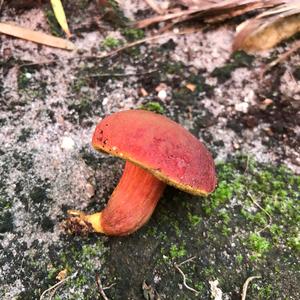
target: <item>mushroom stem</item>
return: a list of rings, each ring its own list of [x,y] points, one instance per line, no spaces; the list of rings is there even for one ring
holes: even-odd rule
[[[68,213],[74,216],[69,219],[69,224],[68,228],[72,231],[89,232],[91,231],[103,233],[107,235],[126,235],[135,231],[144,225],[151,216],[165,188],[166,184],[155,177],[147,171],[127,161],[124,170],[123,174],[119,182],[111,196],[104,210],[90,215],[86,215],[80,212],[74,211]]]

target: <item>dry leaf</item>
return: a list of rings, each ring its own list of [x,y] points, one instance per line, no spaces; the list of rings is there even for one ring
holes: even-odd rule
[[[56,277],[56,279],[60,281],[65,279],[67,275],[68,271],[67,273],[67,269],[64,269],[60,271]]]
[[[38,43],[53,47],[69,50],[73,50],[75,49],[75,45],[71,42],[67,40],[49,35],[42,32],[40,32],[25,28],[19,26],[0,22],[0,33],[2,33],[13,36],[19,38]]]
[[[159,22],[171,20],[175,23],[182,22],[188,20],[197,18],[202,20],[206,22],[216,22],[225,20],[258,9],[271,7],[288,2],[289,0],[235,0],[212,1],[206,0],[207,1],[199,0],[180,0],[183,4],[188,2],[191,6],[187,10],[179,11],[160,16],[156,16],[145,19],[137,22],[135,27],[142,28],[155,24]]]
[[[242,50],[254,51],[265,50],[273,47],[281,41],[290,37],[299,31],[300,31],[300,1],[291,1],[291,2],[269,10],[259,15],[258,16],[243,23],[238,27],[238,31],[233,44],[233,50],[244,49]]]
[[[197,86],[196,85],[191,83],[187,83],[185,86],[186,88],[193,92],[196,90]]]
[[[71,33],[70,33],[67,21],[63,7],[63,6],[60,0],[51,0],[51,4],[54,12],[54,14],[59,24],[66,34],[68,38],[69,37],[71,36]]]

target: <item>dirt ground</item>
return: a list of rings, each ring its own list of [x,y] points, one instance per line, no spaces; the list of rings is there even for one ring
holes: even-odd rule
[[[99,277],[109,299],[241,299],[243,285],[248,278],[254,276],[247,290],[247,299],[300,299],[300,240],[299,227],[300,199],[299,195],[300,179],[300,54],[296,54],[259,79],[262,66],[289,47],[290,40],[267,52],[255,54],[231,51],[231,44],[239,18],[202,30],[201,24],[192,24],[200,30],[189,34],[168,36],[121,51],[114,56],[101,59],[96,57],[112,51],[125,44],[158,33],[158,27],[143,31],[130,28],[127,21],[149,16],[152,12],[144,1],[128,0],[121,8],[126,17],[105,12],[93,1],[63,1],[77,50],[71,52],[55,49],[0,35],[0,285],[0,299],[102,299],[95,277]],[[112,238],[99,235],[75,236],[66,234],[61,225],[68,209],[79,209],[89,212],[94,212],[102,209],[121,176],[123,164],[121,160],[97,152],[91,148],[91,137],[96,124],[105,116],[114,112],[134,108],[148,109],[165,115],[179,123],[203,141],[214,157],[218,173],[218,188],[211,196],[204,198],[189,195],[170,187],[165,192],[149,223],[137,232],[127,237]],[[3,4],[0,22],[13,21],[20,25],[62,36],[48,4],[42,2],[40,7],[16,9]],[[58,287],[42,294],[62,279],[65,272],[65,280]]]

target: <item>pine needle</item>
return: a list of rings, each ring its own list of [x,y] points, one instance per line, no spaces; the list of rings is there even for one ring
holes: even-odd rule
[[[69,39],[71,37],[71,33],[70,33],[67,21],[64,10],[63,6],[60,0],[51,0],[51,4],[54,12],[54,14],[59,24],[66,34]]]
[[[73,50],[75,49],[75,45],[71,42],[67,40],[49,35],[42,32],[36,31],[26,28],[11,24],[5,23],[1,23],[0,21],[0,33],[3,33],[9,35],[26,40],[41,44],[53,47],[58,48],[69,50]]]

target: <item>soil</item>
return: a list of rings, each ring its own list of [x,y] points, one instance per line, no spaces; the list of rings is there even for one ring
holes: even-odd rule
[[[152,15],[145,1],[126,0],[117,12],[101,8],[95,1],[63,1],[77,50],[70,52],[39,45],[4,35],[0,36],[0,155],[0,299],[40,299],[43,292],[61,280],[57,275],[67,273],[65,280],[51,297],[51,290],[41,299],[102,299],[95,280],[98,274],[108,299],[240,299],[244,282],[251,276],[260,276],[249,283],[247,299],[300,299],[299,241],[300,133],[300,56],[297,52],[287,61],[275,67],[260,80],[259,75],[264,65],[290,46],[291,41],[284,42],[274,49],[263,53],[249,54],[241,51],[232,53],[231,45],[238,19],[204,29],[197,23],[198,31],[184,35],[175,35],[158,39],[120,52],[116,55],[101,59],[96,57],[137,39],[155,34],[160,30],[156,27],[143,31],[130,28],[127,21]],[[208,198],[191,196],[169,186],[149,222],[140,230],[127,237],[113,238],[100,235],[78,236],[68,235],[61,226],[69,208],[95,213],[103,208],[121,175],[124,162],[93,150],[90,144],[95,124],[105,116],[120,110],[142,108],[161,113],[181,124],[203,142],[211,152],[216,162],[218,174],[218,189]],[[1,12],[1,22],[12,21],[22,26],[63,36],[47,2],[32,2],[16,7],[13,0],[9,6],[4,3]],[[214,293],[213,285],[222,297],[218,298]]]

